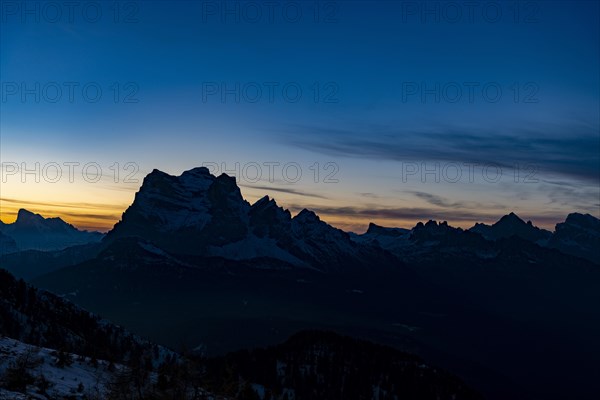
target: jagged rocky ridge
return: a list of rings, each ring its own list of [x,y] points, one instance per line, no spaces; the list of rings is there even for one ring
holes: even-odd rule
[[[267,195],[252,205],[244,200],[234,178],[224,175],[215,178],[205,167],[188,170],[178,177],[155,170],[146,177],[133,203],[101,243],[93,244],[99,235],[79,231],[58,219],[48,219],[23,211],[15,226],[26,226],[26,221],[35,221],[35,225],[55,225],[84,241],[92,239],[92,243],[55,252],[39,251],[17,251],[17,243],[1,231],[11,231],[6,224],[0,231],[0,241],[2,252],[11,254],[0,256],[3,267],[20,277],[31,279],[57,269],[86,261],[107,250],[118,242],[124,240],[139,242],[141,246],[161,252],[182,265],[198,264],[198,258],[219,258],[238,261],[250,261],[262,268],[303,268],[321,271],[352,271],[386,267],[397,268],[404,262],[413,262],[437,252],[454,253],[464,257],[493,258],[498,254],[502,242],[517,239],[548,249],[553,249],[600,264],[600,220],[590,215],[570,214],[565,222],[558,224],[554,233],[535,227],[530,221],[525,222],[512,212],[492,225],[478,224],[467,230],[453,228],[442,222],[419,223],[413,229],[387,228],[371,223],[366,233],[359,235],[342,231],[327,224],[312,211],[304,210],[294,217]],[[48,240],[56,242],[65,241],[61,238]]]
[[[555,249],[565,254],[585,259],[600,264],[600,220],[588,214],[570,213],[565,222],[557,224],[554,233],[536,227],[529,221],[525,222],[515,214],[511,212],[492,225],[478,223],[468,230],[451,227],[445,222],[429,221],[424,224],[419,222],[412,230],[402,230],[371,225],[366,233],[353,236],[354,240],[381,247],[404,259],[414,259],[434,251],[443,251],[463,256],[467,255],[480,258],[493,258],[499,253],[506,241],[513,243],[516,248],[532,246],[548,250]]]
[[[104,243],[109,244],[123,238],[139,237],[170,254],[184,256],[220,257],[237,260],[244,260],[265,258],[279,260],[282,264],[325,271],[362,266],[375,262],[382,264],[390,261],[387,255],[375,248],[353,241],[348,233],[333,227],[324,222],[313,212],[305,209],[294,217],[287,211],[277,205],[275,201],[266,196],[251,205],[243,199],[234,179],[224,174],[217,177],[211,175],[207,168],[201,167],[185,172],[178,178],[156,170],[147,176],[133,203],[124,213],[120,222],[108,233]]]

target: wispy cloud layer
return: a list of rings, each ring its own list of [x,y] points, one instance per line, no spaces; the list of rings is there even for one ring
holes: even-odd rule
[[[579,180],[595,183],[600,182],[600,144],[599,127],[595,125],[573,123],[561,125],[548,125],[526,128],[517,128],[502,132],[493,128],[461,128],[446,126],[424,130],[410,130],[399,128],[374,126],[365,128],[335,129],[312,126],[296,126],[288,130],[289,135],[284,139],[288,144],[323,154],[334,156],[396,161],[401,162],[433,160],[483,164],[493,164],[511,169],[516,165],[524,166],[528,165],[536,167],[540,174],[558,174]]]
[[[274,186],[249,185],[240,184],[239,186],[246,188],[252,189],[256,189],[264,191],[267,193],[272,192],[278,192],[307,197],[310,197],[324,199],[329,199],[326,196],[301,190],[289,188]]]

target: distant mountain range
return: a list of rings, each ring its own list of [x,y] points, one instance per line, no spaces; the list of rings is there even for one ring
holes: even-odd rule
[[[488,240],[496,240],[513,236],[516,236],[526,240],[539,243],[544,244],[553,233],[536,227],[529,221],[526,223],[513,212],[503,217],[491,226],[484,224],[477,223],[470,231],[478,233]]]
[[[525,222],[512,212],[492,225],[479,223],[467,230],[452,227],[443,222],[430,221],[424,224],[419,222],[411,231],[398,228],[386,228],[371,224],[367,232],[361,235],[353,235],[354,240],[379,246],[402,258],[423,250],[428,246],[454,240],[455,250],[466,251],[472,251],[474,255],[481,257],[489,257],[493,254],[484,250],[494,247],[494,243],[502,239],[517,238],[537,245],[544,248],[557,249],[566,254],[586,259],[600,265],[600,220],[591,215],[575,213],[569,214],[565,222],[557,224],[555,233],[534,226],[531,221]]]
[[[327,224],[312,211],[304,210],[294,216],[266,195],[252,205],[243,199],[233,177],[211,175],[206,168],[196,168],[175,177],[154,169],[147,177],[118,224],[99,241],[55,251],[28,250],[0,256],[0,265],[16,275],[73,301],[159,343],[175,347],[200,348],[214,356],[238,349],[279,343],[302,329],[323,329],[368,339],[418,354],[460,375],[491,399],[547,398],[595,398],[600,384],[593,384],[600,350],[595,338],[600,335],[600,245],[600,221],[591,215],[571,214],[551,232],[536,227],[511,212],[492,225],[478,224],[469,229],[453,228],[445,222],[427,221],[409,229],[381,227],[372,223],[364,234],[348,233]],[[1,238],[8,248],[11,238]],[[576,371],[566,366],[579,365]]]
[[[0,221],[0,255],[12,253],[19,251],[30,250],[50,251],[57,250],[61,250],[76,245],[98,242],[102,239],[103,235],[98,232],[94,232],[82,231],[67,223],[60,218],[45,218],[38,214],[33,213],[24,209],[20,209],[16,221],[11,224],[6,224]]]

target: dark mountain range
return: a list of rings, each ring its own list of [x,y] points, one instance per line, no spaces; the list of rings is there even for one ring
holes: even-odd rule
[[[34,284],[67,296],[75,302],[157,342],[177,348],[203,349],[208,355],[222,355],[232,350],[276,344],[302,329],[325,329],[375,341],[420,355],[456,373],[491,399],[593,398],[600,390],[593,377],[600,373],[594,360],[600,356],[600,346],[595,339],[600,333],[600,265],[592,263],[598,230],[595,217],[571,215],[553,235],[511,214],[491,226],[478,225],[468,231],[431,220],[408,230],[371,225],[365,235],[348,234],[325,223],[314,213],[305,209],[294,217],[266,196],[252,205],[243,200],[234,179],[224,175],[216,177],[200,167],[174,177],[156,170],[147,176],[132,205],[100,244],[57,252],[20,253],[1,257],[2,265],[17,273],[25,271]]]
[[[491,226],[479,223],[470,229],[472,231],[480,234],[485,238],[489,240],[496,240],[513,236],[517,236],[523,239],[535,242],[543,243],[549,239],[552,234],[551,232],[535,227],[530,220],[526,223],[515,214],[511,212],[510,214],[504,216],[498,221]]]
[[[588,214],[584,215],[576,213],[569,214],[565,222],[557,224],[555,233],[533,226],[532,221],[525,222],[513,213],[509,213],[491,226],[478,223],[473,227],[465,231],[460,228],[452,228],[445,222],[430,221],[425,224],[419,223],[411,230],[381,227],[371,224],[368,231],[361,235],[352,235],[353,240],[363,243],[369,243],[384,248],[404,260],[423,253],[429,253],[431,246],[446,245],[446,251],[455,251],[463,255],[466,253],[484,258],[493,256],[497,251],[495,242],[506,239],[515,238],[546,248],[558,249],[565,254],[585,259],[600,265],[600,220]]]
[[[568,216],[565,222],[557,224],[554,233],[548,242],[548,246],[557,249],[564,253],[587,259],[600,264],[600,220],[588,214],[573,213]]]
[[[59,250],[76,245],[98,242],[102,239],[103,235],[98,232],[81,231],[59,218],[45,218],[40,215],[21,209],[15,222],[11,224],[0,224],[0,232],[13,240],[17,248],[2,247],[0,254],[7,254],[19,250],[37,250],[46,251]]]

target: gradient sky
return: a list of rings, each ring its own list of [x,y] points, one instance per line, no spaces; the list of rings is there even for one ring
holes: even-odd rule
[[[364,231],[370,220],[383,225],[409,227],[424,219],[446,220],[457,226],[469,227],[477,221],[491,222],[511,211],[550,230],[570,212],[585,212],[600,217],[600,13],[598,2],[486,2],[471,7],[469,2],[322,2],[206,1],[80,2],[71,10],[66,2],[0,2],[0,71],[2,86],[0,109],[0,160],[2,164],[0,219],[11,223],[20,207],[62,218],[82,228],[108,230],[131,202],[145,174],[156,168],[174,174],[202,165],[237,176],[244,196],[250,203],[267,194],[294,213],[305,207],[315,210],[327,221],[346,230]],[[22,165],[33,171],[39,162],[41,171],[23,175]],[[69,178],[68,162],[75,162],[73,183]],[[103,176],[95,182],[94,165],[101,167]],[[88,174],[83,180],[82,167],[90,162]],[[62,177],[56,179],[56,165],[62,166]],[[95,101],[97,87],[103,95]],[[121,173],[115,177],[116,162]]]

